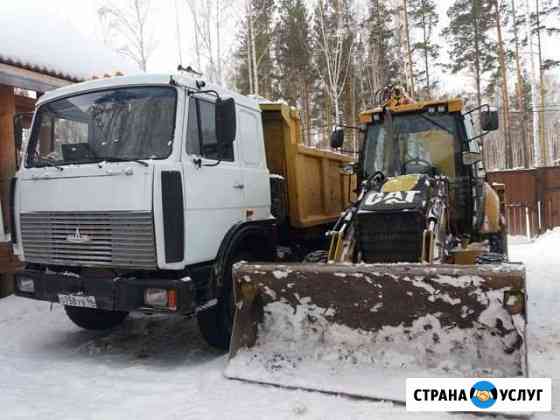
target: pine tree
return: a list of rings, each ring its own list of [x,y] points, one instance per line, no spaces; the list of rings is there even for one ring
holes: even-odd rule
[[[408,90],[408,93],[415,97],[416,95],[416,73],[414,67],[413,56],[412,33],[409,16],[410,12],[409,7],[409,0],[401,0],[401,5],[398,9],[399,13],[396,15],[398,24],[400,28],[399,35],[400,38],[399,43],[403,55],[405,59],[405,72],[406,86]]]
[[[545,71],[555,67],[560,66],[560,61],[551,59],[547,59],[543,56],[542,45],[542,36],[544,31],[550,35],[560,33],[560,28],[557,23],[557,18],[552,25],[548,18],[553,16],[557,17],[560,13],[560,4],[551,0],[535,0],[536,9],[531,16],[531,29],[537,40],[539,67],[539,99],[540,99],[538,116],[539,126],[539,140],[542,157],[541,161],[543,165],[548,165],[549,156],[547,144],[545,137],[545,130],[546,124],[544,111],[546,103],[545,100],[546,93],[545,84]]]
[[[349,125],[354,125],[358,118],[358,112],[359,92],[358,87],[359,83],[359,79],[362,73],[362,69],[358,67],[358,62],[356,58],[356,44],[361,41],[357,35],[359,27],[353,7],[354,3],[353,0],[346,0],[342,3],[343,29],[347,38],[352,40],[352,51],[349,55],[348,60],[348,74],[343,94],[343,109],[344,121]],[[344,150],[350,150],[355,154],[358,149],[358,134],[357,130],[348,130],[347,137],[350,140]]]
[[[516,78],[515,89],[516,94],[511,98],[510,103],[516,103],[519,114],[517,118],[512,120],[513,124],[515,120],[519,123],[518,134],[518,146],[520,150],[521,160],[522,166],[527,168],[531,166],[530,151],[532,148],[528,128],[528,105],[530,102],[530,96],[528,100],[524,94],[527,82],[523,75],[523,67],[521,61],[521,52],[520,48],[521,44],[518,9],[518,0],[511,0],[511,6],[509,13],[512,19],[511,29],[512,35],[513,50],[511,54],[515,65]]]
[[[254,72],[257,75],[258,93],[265,97],[272,97],[272,87],[273,71],[274,67],[271,53],[272,49],[272,37],[273,39],[272,19],[275,7],[274,0],[251,0],[251,7],[253,8],[254,36],[254,41],[256,61],[256,68]]]
[[[249,31],[245,25],[238,34],[239,44],[233,55],[236,62],[233,79],[233,84],[236,90],[240,92],[241,94],[246,95],[250,94],[254,92],[253,83],[253,79],[251,71],[250,58]]]
[[[273,74],[272,41],[272,20],[274,12],[274,0],[248,0],[247,5],[246,15],[239,33],[240,43],[238,50],[234,54],[238,61],[236,73],[236,87],[242,94],[254,94],[266,97],[272,97]]]
[[[527,139],[533,138],[532,145],[533,163],[537,166],[547,164],[547,155],[545,137],[545,112],[540,112],[545,105],[546,89],[544,79],[547,71],[560,65],[560,61],[544,57],[542,49],[542,38],[544,34],[551,36],[560,34],[560,26],[558,18],[560,14],[560,4],[555,0],[523,0],[519,5],[517,0],[512,0],[512,5],[516,6],[515,21],[515,38],[520,46],[527,47],[530,75],[530,79],[532,86],[531,91],[532,95],[528,99],[526,104],[532,104],[536,109],[531,109],[535,114],[528,114],[528,125],[532,122],[534,135],[530,135],[527,127]],[[535,57],[538,57],[536,62]]]
[[[434,0],[408,0],[408,11],[412,27],[418,30],[419,34],[419,40],[413,44],[413,49],[420,58],[421,66],[424,70],[417,73],[416,78],[418,82],[422,82],[424,89],[424,96],[429,99],[432,94],[432,90],[437,86],[437,82],[434,78],[432,68],[434,65],[433,61],[438,59],[440,54],[440,46],[434,40],[434,30],[437,26],[439,22],[439,18]]]
[[[458,73],[467,67],[474,78],[476,97],[478,106],[482,105],[483,87],[483,77],[496,69],[496,45],[489,33],[495,25],[492,0],[455,0],[447,13],[450,20],[449,24],[443,31],[443,35],[450,45],[449,55],[451,60],[450,70],[454,74]]]
[[[390,8],[385,0],[370,0],[369,5],[369,15],[367,20],[368,34],[368,63],[367,70],[369,89],[372,99],[375,92],[392,82],[397,82],[400,75],[401,69],[404,69],[404,63],[398,53],[398,42],[396,38],[394,28],[391,27],[395,10]]]
[[[494,0],[494,7],[497,38],[497,47],[499,66],[499,81],[501,92],[501,102],[503,127],[502,131],[504,143],[506,168],[513,168],[513,156],[512,139],[510,129],[510,116],[509,99],[508,76],[508,71],[506,58],[507,54],[506,47],[503,37],[502,15],[505,15],[505,8],[501,5],[499,0]]]
[[[279,4],[279,17],[274,29],[274,49],[276,64],[275,87],[278,92],[278,96],[289,101],[290,105],[295,105],[303,109],[303,123],[306,141],[309,142],[311,134],[311,99],[313,84],[316,74],[312,64],[310,19],[304,0],[281,0]]]

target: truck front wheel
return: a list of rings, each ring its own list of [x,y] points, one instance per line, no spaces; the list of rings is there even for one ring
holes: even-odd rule
[[[232,268],[235,263],[241,261],[250,261],[255,259],[247,251],[241,251],[231,259],[224,273],[222,292],[217,304],[211,308],[198,312],[197,319],[200,331],[203,337],[208,344],[212,346],[225,351],[229,350],[230,341],[233,325],[235,308],[233,287]]]
[[[105,330],[113,328],[122,323],[127,316],[129,312],[117,311],[107,311],[99,309],[86,308],[69,306],[65,306],[65,312],[72,322],[83,329],[92,330]]]

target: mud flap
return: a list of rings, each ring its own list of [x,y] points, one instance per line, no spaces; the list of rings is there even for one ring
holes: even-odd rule
[[[239,264],[234,269],[236,311],[226,376],[255,382],[384,400],[405,401],[405,378],[412,377],[507,377],[527,376],[525,274],[523,266],[514,264],[474,266],[404,264],[346,265],[316,264],[268,265]]]

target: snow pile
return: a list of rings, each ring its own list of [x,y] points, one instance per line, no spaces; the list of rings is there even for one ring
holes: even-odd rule
[[[30,67],[39,71],[60,75],[63,77],[81,80],[89,79],[95,75],[101,76],[107,73],[112,74],[118,71],[128,74],[138,72],[137,67],[112,51],[101,43],[85,36],[72,26],[71,22],[63,20],[52,11],[47,8],[40,8],[38,3],[30,0],[0,1],[0,57],[0,61],[4,61],[25,67]]]
[[[560,319],[557,315],[560,305],[560,260],[559,256],[560,244],[560,227],[549,231],[534,241],[510,246],[510,261],[522,261],[526,265],[528,280],[528,344],[530,376],[552,378],[552,399],[553,413],[550,418],[560,419]]]
[[[404,390],[400,381],[407,377],[456,376],[462,377],[483,376],[510,377],[519,375],[524,367],[524,345],[518,348],[521,331],[525,326],[521,317],[515,325],[502,303],[504,289],[476,292],[476,297],[484,309],[478,315],[476,326],[472,328],[450,328],[441,322],[446,316],[441,313],[428,314],[417,318],[411,325],[385,326],[377,331],[363,331],[333,322],[336,309],[317,306],[310,297],[295,296],[298,303],[295,307],[279,300],[265,305],[264,322],[260,325],[256,345],[251,348],[241,349],[231,361],[226,371],[226,376],[260,382],[394,400],[404,400]],[[452,305],[459,305],[461,301],[442,293],[437,294],[434,288],[418,279],[410,280],[418,287],[426,288],[432,294],[427,298],[440,299]],[[382,305],[378,304],[370,309],[372,318],[376,316]],[[473,309],[459,306],[458,310],[470,315]],[[475,280],[470,279],[454,279],[459,284]],[[381,380],[372,388],[373,377]],[[450,282],[444,278],[441,283]],[[500,336],[504,330],[509,333]]]
[[[229,380],[222,373],[227,362],[226,357],[209,348],[201,338],[194,320],[156,316],[137,316],[129,318],[122,327],[110,332],[86,332],[72,325],[59,305],[54,305],[52,312],[48,303],[10,297],[0,300],[0,401],[2,420],[23,419],[122,419],[131,418],[139,420],[240,419],[299,419],[312,420],[335,419],[370,420],[481,420],[479,416],[460,413],[407,413],[404,407],[392,403],[367,401],[298,390],[290,390]],[[532,376],[553,378],[553,413],[535,413],[533,420],[556,420],[560,418],[560,317],[556,316],[560,303],[560,230],[546,235],[534,242],[510,246],[511,261],[522,261],[527,265],[529,294],[529,362]],[[369,376],[369,371],[363,371],[358,379],[364,388],[392,387],[399,392],[404,389],[404,379],[395,375]],[[351,377],[337,377],[335,372],[328,379],[339,379],[342,384]],[[410,370],[398,369],[399,373],[414,376]],[[313,314],[321,310],[310,308]]]

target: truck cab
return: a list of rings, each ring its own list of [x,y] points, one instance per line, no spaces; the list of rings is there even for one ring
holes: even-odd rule
[[[297,262],[308,250],[327,242],[325,234],[351,199],[352,177],[341,174],[338,167],[352,158],[304,146],[298,111],[284,104],[265,103],[180,75],[141,75],[93,80],[49,92],[39,99],[23,161],[13,183],[13,249],[26,266],[16,276],[16,295],[63,304],[71,321],[86,329],[104,329],[119,325],[132,310],[197,316],[202,335],[213,346],[228,349],[233,318],[232,265],[238,261],[274,261],[279,253]]]
[[[254,258],[270,258],[274,240],[269,180],[259,105],[254,100],[183,76],[143,75],[95,80],[48,92],[39,100],[22,166],[16,175],[14,207],[16,231],[12,236],[15,252],[27,267],[16,277],[17,295],[65,304],[70,317],[79,325],[89,328],[104,328],[113,324],[130,311],[141,308],[189,314],[216,306],[221,274],[239,251],[228,249],[243,242],[258,241],[260,246]],[[223,104],[227,99],[234,105],[224,112]]]

